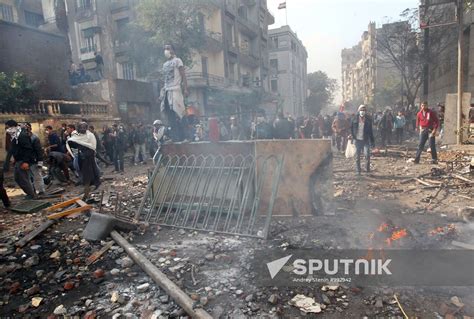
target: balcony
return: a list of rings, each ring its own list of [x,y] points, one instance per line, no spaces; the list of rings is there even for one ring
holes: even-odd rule
[[[229,41],[227,43],[227,48],[228,52],[234,55],[235,56],[237,56],[239,52],[239,51],[236,45],[233,43]]]
[[[124,54],[130,50],[130,43],[126,41],[121,41],[117,40],[114,42],[114,46],[113,48],[115,55],[120,55]]]
[[[248,66],[252,68],[257,68],[259,65],[259,58],[252,52],[248,46],[241,46],[240,62],[243,64]]]
[[[110,4],[110,10],[112,14],[117,13],[122,11],[127,10],[131,7],[130,6],[129,0],[112,0]]]
[[[258,32],[259,28],[258,24],[255,23],[245,18],[240,17],[236,20],[238,20],[238,27],[241,32],[246,35],[252,38],[254,38],[258,36]]]
[[[45,116],[75,116],[79,118],[86,117],[103,117],[109,115],[109,104],[101,102],[92,102],[94,103],[75,101],[53,100],[40,100],[38,104],[29,108],[20,110],[16,113],[23,114],[27,114]]]
[[[236,3],[234,0],[225,0],[225,8],[226,14],[230,15],[231,17],[235,17],[237,12],[237,8]]]
[[[206,37],[207,49],[212,52],[218,52],[222,50],[223,50],[223,40],[222,33],[208,30],[206,32]]]
[[[96,52],[96,46],[95,44],[93,45],[81,48],[80,49],[80,55],[81,61],[85,61],[95,59],[94,52]]]
[[[224,77],[213,75],[207,73],[197,72],[189,72],[191,73],[186,73],[186,77],[188,85],[191,88],[210,87],[221,87],[225,86],[226,82]]]

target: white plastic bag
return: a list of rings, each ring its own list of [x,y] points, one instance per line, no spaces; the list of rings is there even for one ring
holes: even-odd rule
[[[356,152],[356,148],[355,144],[353,144],[350,140],[347,144],[347,146],[345,152],[345,157],[348,158],[353,158],[355,156]]]

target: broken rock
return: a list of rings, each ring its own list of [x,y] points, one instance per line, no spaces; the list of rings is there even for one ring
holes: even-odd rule
[[[33,307],[38,307],[41,303],[43,299],[44,298],[39,297],[36,297],[32,298],[32,299],[31,303]]]
[[[275,305],[276,303],[277,305],[278,299],[278,295],[274,294],[273,294],[269,297],[268,302]]]
[[[298,294],[289,301],[289,304],[293,306],[298,307],[302,312],[307,313],[318,313],[322,312],[321,305],[314,300],[314,299],[301,294]]]
[[[67,313],[67,309],[62,305],[60,305],[54,309],[53,313],[56,315],[65,315]]]
[[[150,285],[149,283],[144,283],[144,284],[137,286],[137,292],[141,293],[145,292],[149,289]]]

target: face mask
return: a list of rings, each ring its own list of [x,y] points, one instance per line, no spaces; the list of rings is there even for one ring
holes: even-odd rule
[[[166,58],[170,58],[171,57],[171,53],[170,50],[166,50],[165,49],[164,54]]]
[[[359,111],[359,115],[362,117],[366,116],[365,115],[365,111]]]

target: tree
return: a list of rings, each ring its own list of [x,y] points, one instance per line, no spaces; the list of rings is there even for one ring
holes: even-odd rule
[[[163,48],[165,44],[172,44],[177,54],[187,66],[191,64],[193,51],[202,49],[205,45],[205,32],[203,22],[203,15],[206,11],[208,7],[208,2],[204,0],[141,0],[137,7],[137,19],[127,27],[122,39],[130,43],[131,57],[138,67],[138,71],[141,76],[148,76],[159,72],[164,61]]]
[[[13,113],[31,110],[38,100],[37,96],[35,95],[36,85],[28,80],[22,73],[15,72],[10,75],[0,71],[0,112]]]
[[[421,34],[419,14],[418,8],[405,9],[400,15],[401,21],[394,23],[385,24],[378,30],[377,37],[377,48],[380,59],[387,66],[395,68],[400,75],[403,88],[403,94],[407,101],[407,106],[413,105],[419,93],[421,85],[427,80],[427,68],[429,67],[433,72],[444,63],[443,59],[450,58],[451,54],[447,54],[448,49],[453,47],[456,40],[452,35],[456,27],[451,26],[441,27],[430,29],[429,37],[423,41],[419,41],[423,38]],[[423,12],[422,17],[424,22],[450,18],[444,17],[447,11],[439,6],[428,12]]]
[[[310,93],[306,100],[306,104],[307,112],[312,115],[316,115],[320,113],[322,109],[332,103],[334,97],[334,93],[338,87],[337,81],[328,77],[326,73],[322,71],[317,71],[312,73],[308,74],[308,89]]]

